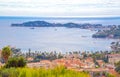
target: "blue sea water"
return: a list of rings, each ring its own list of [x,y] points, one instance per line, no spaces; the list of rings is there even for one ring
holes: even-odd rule
[[[0,17],[0,48],[5,47],[3,46],[9,45],[13,47],[21,48],[23,52],[28,51],[29,48],[34,51],[58,51],[62,52],[77,51],[94,51],[107,50],[111,50],[110,45],[111,42],[116,41],[116,39],[95,39],[91,37],[96,31],[87,30],[83,29],[73,28],[68,28],[60,27],[62,28],[54,27],[55,28],[51,27],[40,27],[33,29],[28,28],[30,27],[11,27],[11,24],[14,23],[21,23],[27,21],[34,21],[39,20],[46,21],[54,23],[65,23],[69,22],[82,23],[101,24],[106,25],[114,25],[112,24],[119,25],[120,23],[120,17],[96,18],[56,18],[48,17],[50,18],[45,18],[25,17]]]

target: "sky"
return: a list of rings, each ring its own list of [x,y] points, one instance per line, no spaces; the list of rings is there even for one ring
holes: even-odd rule
[[[31,16],[35,17],[37,16],[42,17],[113,17],[120,16],[120,0],[0,0],[0,16],[28,16],[33,17]]]

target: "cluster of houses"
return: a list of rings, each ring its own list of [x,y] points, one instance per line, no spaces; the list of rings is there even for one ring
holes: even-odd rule
[[[29,63],[27,64],[29,68],[30,67],[40,67],[51,68],[62,65],[63,66],[64,66],[69,69],[73,69],[86,68],[95,68],[95,63],[94,63],[92,58],[89,58],[82,60],[75,58],[67,59],[69,58],[60,58],[62,59],[57,59],[52,61],[48,60],[42,60],[39,62],[33,63]]]
[[[85,69],[96,68],[96,65],[92,57],[82,58],[80,58],[81,56],[73,54],[72,55],[68,55],[60,59],[56,59],[51,61],[49,60],[40,60],[40,62],[28,63],[28,65],[27,63],[28,67],[40,67],[51,68],[56,66],[61,65],[65,66],[66,68],[77,69]],[[108,59],[108,63],[106,63],[102,60],[96,60],[96,61],[100,66],[99,67],[101,68],[105,68],[106,67],[114,69],[115,68],[114,64],[118,62],[119,60],[120,62],[120,54],[110,54],[106,56],[109,58]],[[32,58],[28,58],[27,60],[34,60]]]
[[[79,71],[87,71],[92,72],[90,71],[95,72],[110,72],[110,73],[114,72],[115,68],[115,63],[119,62],[120,60],[120,54],[107,54],[106,56],[108,59],[108,63],[106,63],[102,60],[96,60],[97,64],[98,62],[99,67],[100,68],[96,67],[96,64],[94,60],[91,56],[84,58],[83,55],[81,55],[77,53],[78,54],[68,54],[64,55],[64,57],[62,58],[58,58],[57,60],[57,58],[53,60],[46,60],[48,59],[37,61],[39,62],[34,62],[33,60],[35,59],[32,57],[27,57],[26,61],[27,60],[28,61],[27,66],[27,67],[34,68],[44,68],[48,69],[49,68],[53,68],[57,66],[63,66],[68,69],[73,69]],[[1,66],[3,65],[0,61],[0,66]],[[0,52],[0,58],[1,56],[1,50]]]
[[[60,59],[56,59],[51,61],[49,60],[40,60],[40,62],[32,63],[28,63],[27,66],[30,67],[34,67],[38,68],[42,67],[43,68],[48,68],[46,69],[51,68],[53,68],[57,66],[61,66],[61,65],[66,67],[68,69],[72,69],[78,71],[87,71],[91,74],[89,75],[94,75],[92,74],[97,73],[99,72],[101,75],[105,72],[113,74],[116,74],[115,67],[115,65],[114,64],[118,62],[119,60],[120,62],[120,54],[110,54],[106,55],[108,58],[108,63],[106,63],[102,60],[96,60],[96,62],[100,65],[98,69],[96,66],[96,63],[95,63],[93,58],[92,57],[82,58],[81,57],[81,56],[74,54],[70,55],[67,55],[64,57]],[[33,59],[28,58],[31,60]],[[94,76],[90,76],[92,77]]]
[[[120,61],[120,54],[109,54],[108,57],[108,62],[113,65],[118,62]]]

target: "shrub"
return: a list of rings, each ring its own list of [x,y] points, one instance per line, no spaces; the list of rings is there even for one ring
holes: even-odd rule
[[[16,57],[12,57],[14,58],[9,58],[8,61],[5,66],[6,68],[15,67],[24,67],[26,64],[26,62],[24,58],[22,57],[17,57],[19,58]]]
[[[107,73],[107,77],[116,77],[114,75]]]
[[[118,72],[120,75],[120,61],[114,65],[117,67],[115,68],[116,72]]]
[[[15,68],[12,68],[8,69],[2,69],[0,72],[0,77],[18,77],[19,73],[19,71]]]
[[[26,64],[26,62],[24,58],[23,57],[19,57],[21,58],[18,58],[18,61],[17,66],[20,67],[24,67]]]
[[[36,68],[5,68],[1,70],[0,71],[2,74],[0,74],[0,77],[90,77],[89,73],[84,72],[80,72],[72,70],[69,70],[62,67],[57,67],[53,69]]]

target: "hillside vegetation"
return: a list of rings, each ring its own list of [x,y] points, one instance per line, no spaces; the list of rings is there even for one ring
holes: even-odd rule
[[[83,72],[79,72],[71,70],[68,70],[63,67],[57,67],[53,69],[36,68],[8,68],[10,69],[5,68],[0,70],[0,77],[90,77],[89,73]]]
[[[91,37],[96,38],[108,38],[106,37],[111,38],[120,38],[120,24],[119,26],[115,26],[111,28],[109,29],[111,30],[103,30],[96,32],[98,33],[93,34],[93,36]]]

